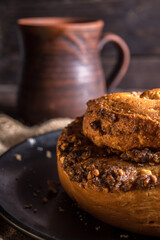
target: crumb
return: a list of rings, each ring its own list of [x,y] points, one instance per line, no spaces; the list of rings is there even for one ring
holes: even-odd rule
[[[22,156],[19,154],[15,154],[16,160],[21,161],[22,160]]]
[[[98,231],[102,228],[99,226],[98,226],[94,228],[96,229],[94,230]]]
[[[32,210],[34,211],[32,212],[37,213],[38,209],[37,210],[36,208]]]
[[[64,212],[64,209],[61,207],[59,207],[59,212]]]
[[[152,162],[149,162],[150,167],[151,166],[154,166],[156,164]]]
[[[37,147],[37,151],[43,151],[43,147]]]
[[[121,236],[120,234],[120,238],[125,238],[126,239],[130,236],[122,234]]]
[[[48,186],[48,190],[54,192],[52,193],[57,193],[57,190],[58,184],[51,180],[48,180],[47,183]]]
[[[52,158],[52,152],[48,150],[46,152],[46,157],[48,158]]]
[[[28,138],[28,141],[32,147],[36,142],[37,141],[33,138]]]
[[[48,202],[48,198],[46,196],[45,198],[44,196],[43,201],[44,204]]]
[[[26,209],[31,209],[32,208],[32,204],[25,204],[24,207]]]
[[[46,203],[54,197],[55,197],[56,193],[57,195],[58,189],[57,191],[57,186],[59,186],[59,184],[52,181],[53,180],[48,180],[47,183],[48,187],[48,191],[46,195],[43,199],[43,203],[45,204]],[[36,192],[37,193],[41,191],[39,190],[38,190],[34,192]]]

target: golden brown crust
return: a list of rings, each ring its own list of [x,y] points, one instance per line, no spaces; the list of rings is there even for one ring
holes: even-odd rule
[[[155,149],[160,149],[160,101],[159,97],[160,89],[152,89],[154,90],[149,90],[143,93],[116,93],[102,96],[101,98],[96,99],[88,101],[88,108],[84,116],[83,125],[83,133],[88,137],[98,146],[106,146],[122,151],[124,151],[135,148],[142,149],[148,147]]]
[[[58,161],[58,171],[60,180],[64,189],[72,199],[76,201],[81,207],[94,216],[103,221],[112,225],[131,231],[138,233],[143,234],[154,236],[160,236],[160,219],[158,214],[160,210],[160,206],[159,195],[160,190],[159,188],[148,190],[137,190],[124,193],[125,192],[117,192],[113,193],[101,192],[97,191],[97,189],[92,189],[88,187],[82,188],[81,184],[76,182],[71,181],[67,174],[61,166],[60,161]]]
[[[159,198],[160,186],[156,184],[158,180],[159,185],[160,174],[159,165],[155,165],[151,166],[147,163],[140,165],[130,162],[126,162],[120,159],[121,158],[113,153],[113,156],[103,156],[104,149],[99,148],[89,141],[81,132],[81,127],[82,119],[77,119],[76,121],[71,123],[68,127],[63,130],[58,141],[57,150],[57,159],[59,178],[64,189],[72,199],[76,201],[82,208],[94,216],[103,221],[110,224],[124,229],[142,234],[145,234],[155,236],[160,236],[160,219],[157,213],[160,211],[160,203]],[[110,185],[97,185],[94,180],[97,178],[101,179],[101,167],[105,168],[107,174],[108,167],[113,170],[114,175],[105,175],[111,177],[110,181]],[[116,185],[125,183],[125,181],[129,183],[133,186],[136,181],[138,176],[141,176],[140,184],[141,190],[132,188],[125,191]],[[85,151],[85,146],[89,150],[93,151],[94,155],[84,155],[82,149]],[[93,167],[90,177],[85,178],[84,173],[89,173],[91,167]],[[116,179],[117,181],[115,185],[112,177]],[[150,179],[155,184],[149,184]],[[83,168],[83,164],[86,164],[86,168]],[[83,178],[73,178],[79,176]],[[76,155],[75,150],[79,153]],[[118,182],[117,177],[120,177]]]
[[[160,89],[154,89],[141,93],[122,93],[106,95],[98,99],[89,101],[87,110],[84,117],[77,119],[62,131],[57,144],[57,158],[59,178],[66,192],[72,198],[84,209],[91,214],[101,220],[112,225],[134,232],[160,237],[160,219],[158,215],[160,208],[159,194],[160,192],[160,104]]]

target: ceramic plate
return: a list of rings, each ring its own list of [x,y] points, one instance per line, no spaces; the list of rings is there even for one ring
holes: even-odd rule
[[[55,131],[38,137],[29,139],[13,148],[0,157],[0,209],[1,215],[15,227],[37,239],[62,240],[71,240],[94,239],[104,240],[133,239],[141,240],[144,239],[151,239],[148,237],[144,237],[123,231],[105,224],[99,221],[80,209],[67,195],[59,184],[56,161],[56,144],[60,131]]]

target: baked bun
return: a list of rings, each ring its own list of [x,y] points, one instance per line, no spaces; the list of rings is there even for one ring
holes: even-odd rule
[[[148,147],[156,150],[160,149],[160,89],[152,89],[154,90],[149,90],[143,93],[138,93],[134,92],[130,93],[115,93],[103,96],[97,99],[91,100],[88,103],[88,108],[84,116],[83,125],[83,131],[84,135],[88,137],[99,147],[106,146],[120,151],[124,151],[136,148],[141,149]]]
[[[159,163],[160,159],[160,152],[149,148],[127,150],[123,152],[112,148],[108,146],[99,147],[83,134],[82,127],[84,119],[83,118],[78,118],[62,131],[57,144],[57,160],[59,177],[63,187],[70,197],[78,203],[81,207],[94,216],[107,223],[124,229],[138,233],[156,236],[160,236],[160,219],[159,215],[160,207],[160,202],[159,198],[160,190],[160,167]],[[125,93],[123,97],[128,96]],[[134,94],[127,94],[130,96]]]

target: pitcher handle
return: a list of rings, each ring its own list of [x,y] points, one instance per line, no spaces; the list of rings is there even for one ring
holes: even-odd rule
[[[127,45],[123,39],[117,35],[112,33],[105,33],[102,37],[99,42],[99,49],[100,51],[103,49],[104,45],[110,42],[113,42],[117,48],[118,50],[119,55],[118,57],[118,61],[113,71],[107,80],[108,85],[107,90],[108,93],[119,84],[122,79],[126,73],[128,69],[130,61],[130,53],[129,49]]]

